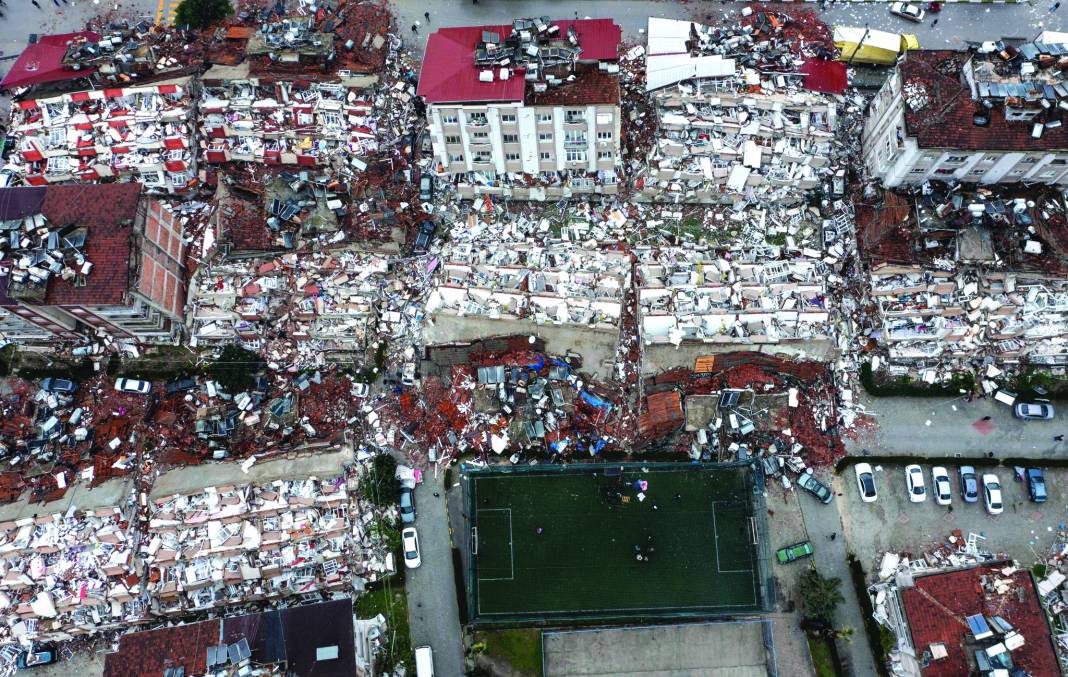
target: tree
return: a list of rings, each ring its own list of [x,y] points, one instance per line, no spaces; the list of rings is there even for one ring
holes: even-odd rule
[[[376,456],[373,460],[371,470],[361,486],[363,495],[379,507],[389,507],[398,500],[401,486],[396,476],[397,463],[393,456],[387,453],[383,453]]]
[[[801,577],[799,583],[799,591],[805,611],[806,616],[823,622],[829,625],[833,623],[833,616],[836,609],[844,600],[840,590],[842,583],[840,578],[824,578],[813,566],[807,570]]]
[[[229,0],[183,0],[176,9],[174,24],[178,26],[186,26],[195,30],[200,30],[234,13],[233,8]]]
[[[235,345],[227,345],[223,349],[219,358],[208,366],[207,372],[227,393],[236,394],[249,389],[255,385],[255,374],[262,366],[262,361],[257,354]]]

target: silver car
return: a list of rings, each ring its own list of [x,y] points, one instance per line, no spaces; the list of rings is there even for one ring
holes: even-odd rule
[[[1018,418],[1024,420],[1052,420],[1054,417],[1054,410],[1051,404],[1045,403],[1017,403],[1014,407],[1014,415]]]

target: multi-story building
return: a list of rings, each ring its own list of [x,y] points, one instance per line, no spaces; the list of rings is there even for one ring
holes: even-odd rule
[[[75,339],[83,335],[103,335],[141,342],[171,342],[180,334],[186,290],[185,246],[179,215],[167,204],[145,198],[138,183],[10,188],[0,190],[0,235],[6,255],[0,265],[0,332],[8,341],[49,342],[57,338]]]
[[[542,19],[517,19],[512,26],[484,26],[439,29],[428,40],[417,92],[426,102],[436,170],[456,181],[461,196],[499,194],[521,199],[551,199],[577,193],[616,193],[616,169],[620,164],[620,99],[618,57],[621,28],[609,19],[552,22]]]
[[[1068,184],[1068,128],[1062,125],[1061,116],[1068,107],[1068,83],[1059,65],[1065,46],[1034,42],[1015,47],[1000,47],[992,43],[972,53],[937,50],[908,52],[871,103],[863,135],[863,158],[868,174],[889,187],[920,184],[930,179],[984,184],[1005,183]]]

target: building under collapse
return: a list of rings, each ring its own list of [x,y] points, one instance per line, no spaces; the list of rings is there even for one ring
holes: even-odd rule
[[[621,29],[609,19],[557,21],[541,18],[516,20],[511,26],[483,26],[439,29],[428,38],[417,94],[427,103],[427,119],[433,144],[435,171],[457,182],[460,197],[487,194],[534,200],[555,199],[583,193],[616,194],[620,153],[620,103],[618,57]]]
[[[798,54],[783,40],[763,35],[761,25],[748,25],[722,29],[683,21],[649,18],[645,86],[656,114],[656,127],[645,166],[635,179],[636,197],[642,200],[701,203],[731,203],[750,198],[787,204],[801,201],[807,192],[827,184],[831,190],[837,167],[836,143],[837,105],[834,97],[804,87],[840,92],[845,89],[844,65]],[[826,69],[839,78],[823,78]],[[822,77],[810,77],[806,69]]]

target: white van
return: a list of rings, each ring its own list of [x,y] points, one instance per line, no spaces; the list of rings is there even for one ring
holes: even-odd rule
[[[415,648],[416,668],[416,673],[417,677],[434,677],[434,671],[432,650],[430,646],[423,646]]]

